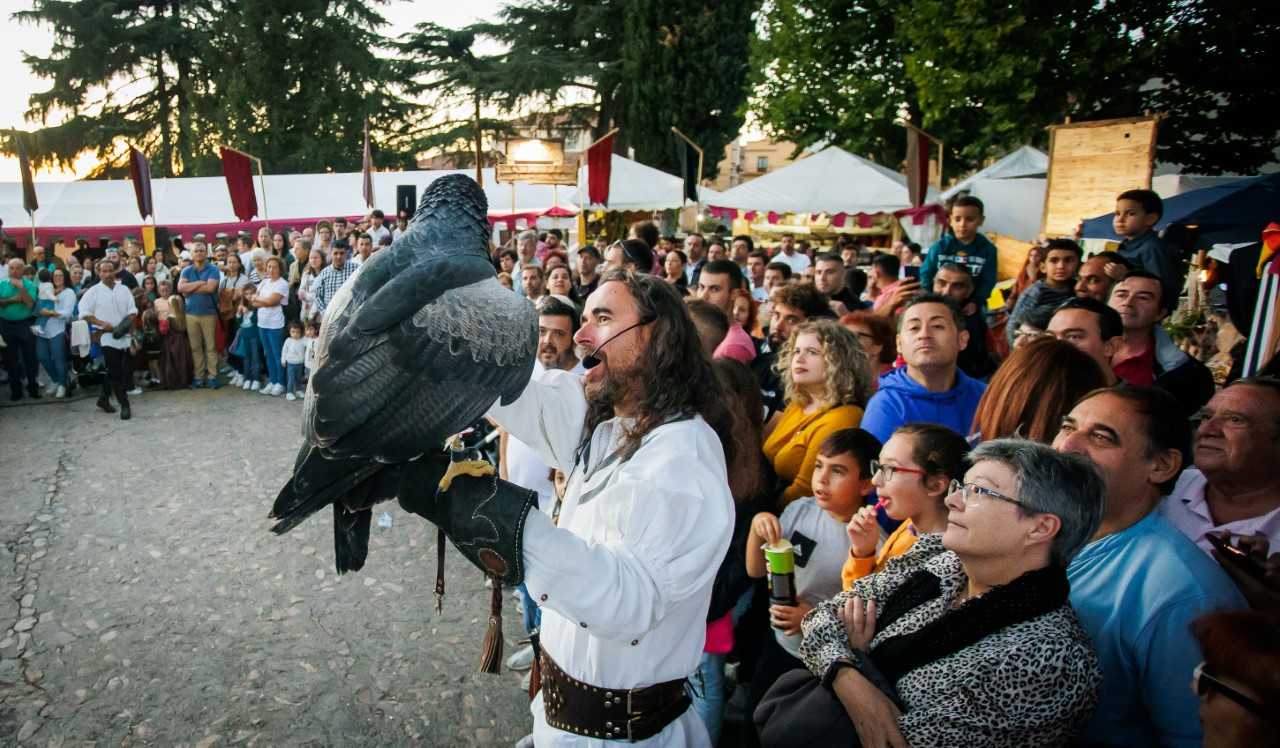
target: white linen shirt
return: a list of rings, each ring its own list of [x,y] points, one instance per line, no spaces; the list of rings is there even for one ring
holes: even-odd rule
[[[1213,549],[1207,538],[1209,534],[1217,534],[1224,530],[1236,535],[1247,536],[1262,535],[1267,538],[1273,553],[1280,545],[1280,507],[1261,515],[1226,523],[1220,523],[1213,519],[1205,497],[1207,479],[1196,467],[1190,467],[1183,471],[1170,495],[1163,500],[1158,511],[1202,550],[1211,556]]]
[[[126,317],[138,313],[132,292],[118,281],[110,288],[100,282],[89,288],[79,302],[79,312],[81,317],[92,316],[113,327]],[[112,335],[110,331],[105,331],[100,339],[99,346],[128,350],[132,339],[130,334],[118,338]]]
[[[511,405],[493,407],[489,414],[510,432],[537,450],[547,464],[564,471],[569,478],[558,527],[542,512],[530,512],[524,532],[525,584],[530,595],[542,607],[541,646],[568,675],[596,687],[630,689],[690,677],[698,668],[705,640],[706,619],[715,576],[729,545],[734,516],[723,451],[718,437],[701,417],[667,423],[649,433],[629,461],[611,460],[629,422],[616,418],[600,424],[592,435],[587,466],[574,465],[588,406],[580,378],[566,371],[537,371],[521,396]],[[709,746],[708,732],[692,707],[658,734],[637,746]],[[541,692],[531,705],[536,746],[603,746],[611,742],[561,731],[547,725]]]

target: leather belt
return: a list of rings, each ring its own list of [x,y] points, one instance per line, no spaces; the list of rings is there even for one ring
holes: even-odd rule
[[[675,680],[635,689],[610,689],[593,686],[575,679],[564,672],[544,650],[540,655],[542,693],[547,724],[560,730],[592,738],[622,741],[638,741],[653,737],[682,715],[692,703],[684,688],[684,680]]]

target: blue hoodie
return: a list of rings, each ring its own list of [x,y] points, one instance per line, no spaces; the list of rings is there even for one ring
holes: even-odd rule
[[[879,381],[879,389],[869,401],[861,423],[861,428],[869,432],[884,444],[897,428],[907,423],[918,422],[936,423],[952,429],[962,436],[970,435],[975,412],[986,387],[984,383],[969,377],[957,368],[955,386],[946,392],[930,392],[910,377],[905,366],[883,375]]]

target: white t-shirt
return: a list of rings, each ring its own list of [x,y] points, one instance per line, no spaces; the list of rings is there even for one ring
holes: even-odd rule
[[[372,243],[376,250],[381,245],[381,239],[384,237],[391,237],[391,232],[385,223],[379,227],[370,226],[366,231],[372,240]]]
[[[770,262],[781,262],[789,266],[795,275],[801,275],[810,267],[811,262],[808,256],[797,251],[790,255],[784,253],[780,251],[770,259]]]
[[[268,307],[259,307],[258,312],[258,327],[265,329],[281,329],[285,326],[284,306],[288,300],[289,288],[288,283],[283,277],[273,280],[268,278],[263,279],[257,290],[257,297],[268,297],[274,294],[280,294],[280,300],[278,306]]]
[[[812,606],[833,597],[842,590],[841,570],[850,550],[850,542],[845,525],[817,506],[815,497],[805,497],[792,502],[784,509],[779,519],[783,534],[795,548],[795,584],[797,599]],[[787,635],[775,629],[775,633],[778,643],[793,656],[799,657],[799,649],[802,638],[801,634]]]

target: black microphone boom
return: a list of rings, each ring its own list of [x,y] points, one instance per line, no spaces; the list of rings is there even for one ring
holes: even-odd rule
[[[599,365],[603,361],[596,356],[607,344],[623,334],[637,327],[647,324],[654,319],[643,319],[627,327],[611,336],[599,345],[582,359],[581,363],[585,370],[589,370]]]

